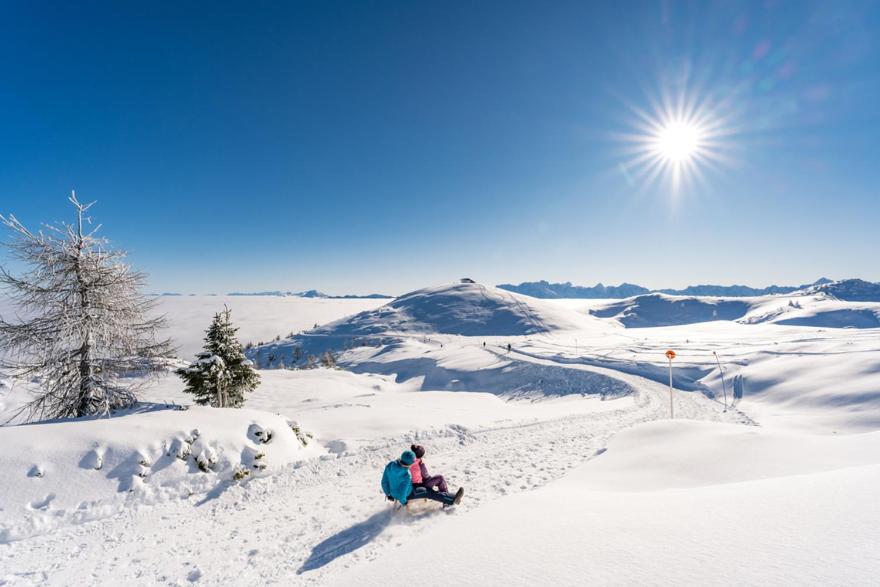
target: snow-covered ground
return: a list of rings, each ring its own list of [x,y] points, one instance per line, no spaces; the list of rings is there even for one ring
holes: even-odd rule
[[[415,567],[428,584],[872,584],[880,571],[880,509],[874,495],[880,476],[880,329],[798,325],[790,320],[850,309],[877,313],[880,303],[843,301],[823,295],[749,297],[745,311],[729,321],[695,322],[717,298],[698,298],[675,312],[689,324],[657,327],[671,312],[637,301],[537,300],[472,283],[425,289],[395,300],[338,300],[267,297],[169,297],[160,299],[185,358],[194,353],[213,312],[229,303],[243,341],[283,339],[254,350],[256,360],[332,349],[345,370],[261,369],[262,382],[242,410],[174,409],[189,402],[178,379],[166,375],[146,390],[144,408],[108,419],[0,427],[0,584],[411,584]],[[427,447],[428,468],[467,488],[460,507],[414,518],[386,503],[377,485],[382,466],[415,440]],[[7,382],[0,390],[0,412],[8,414],[26,398],[27,384]],[[670,422],[666,349],[675,348],[675,420]],[[185,444],[195,453],[212,452],[217,464],[203,472],[194,457],[177,458]],[[619,319],[620,313],[590,315],[613,304],[639,316],[638,324]],[[715,353],[723,364],[724,388]]]
[[[331,585],[409,585],[413,565],[441,579],[432,584],[565,585],[875,585],[880,561],[880,505],[875,495],[880,479],[880,433],[843,437],[803,437],[717,423],[668,421],[646,424],[618,434],[604,455],[540,489],[494,502],[466,516],[437,516],[429,532],[409,537],[370,563],[357,566],[332,578]]]

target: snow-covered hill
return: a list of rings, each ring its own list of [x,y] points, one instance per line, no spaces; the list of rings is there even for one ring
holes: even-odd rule
[[[567,584],[626,582],[869,584],[880,570],[872,545],[880,519],[872,490],[879,481],[877,433],[880,429],[880,350],[876,329],[815,326],[834,312],[875,311],[877,303],[843,301],[821,293],[733,300],[748,304],[740,318],[636,329],[587,313],[608,303],[530,300],[471,283],[424,289],[393,303],[297,298],[168,297],[171,336],[197,347],[209,317],[227,301],[244,340],[310,328],[301,334],[253,349],[264,368],[260,387],[248,396],[245,410],[194,408],[181,412],[162,406],[190,402],[176,376],[164,376],[146,390],[141,409],[109,418],[1,427],[0,582],[58,584],[407,584],[413,581],[400,565],[416,559],[448,582]],[[392,508],[377,487],[383,465],[415,440],[427,447],[429,469],[466,488],[465,500],[454,509],[416,519]],[[694,307],[622,306],[647,322],[681,311],[688,320],[719,308],[718,298],[693,298]],[[332,350],[342,368],[295,370],[279,358],[297,348],[314,354]],[[16,408],[35,384],[0,380],[0,413]],[[670,422],[667,348],[678,352],[673,367],[675,422]],[[200,471],[197,457],[211,451],[218,457],[214,470]],[[288,419],[314,436],[303,448]],[[273,431],[273,442],[262,444],[253,424]],[[184,460],[167,454],[187,443],[191,453]],[[235,470],[250,463],[251,474],[235,481]],[[264,459],[268,468],[255,472],[255,461]]]
[[[600,318],[614,318],[626,327],[648,327],[680,325],[719,320],[736,320],[744,316],[751,307],[748,301],[674,296],[663,294],[647,294],[611,303],[589,311],[593,315]]]
[[[381,307],[327,325],[310,333],[319,336],[360,336],[409,334],[443,334],[469,336],[522,336],[582,326],[584,322],[575,315],[554,305],[499,289],[475,283],[456,283],[422,289],[408,293]]]
[[[566,366],[511,356],[506,346],[512,340],[524,337],[545,337],[564,332],[606,330],[610,327],[593,318],[553,303],[534,299],[474,283],[457,283],[414,291],[384,305],[283,340],[265,344],[249,351],[249,355],[260,367],[301,366],[307,362],[309,355],[318,356],[327,351],[337,354],[336,360],[347,368],[359,372],[394,374],[400,382],[420,377],[422,389],[490,392],[513,397],[542,397],[575,394],[595,394],[605,397],[618,397],[632,393],[631,388],[606,371],[582,366]]]
[[[731,298],[674,296],[665,294],[648,294],[597,305],[589,309],[590,314],[599,318],[614,320],[628,328],[639,328],[684,325],[722,320],[727,321],[737,321],[745,324],[772,323],[783,325],[831,328],[880,328],[880,303],[868,301],[845,301],[830,295],[830,291],[835,291],[846,297],[850,289],[842,290],[799,292],[793,294],[743,298]]]

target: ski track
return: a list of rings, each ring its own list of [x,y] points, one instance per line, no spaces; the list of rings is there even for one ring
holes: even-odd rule
[[[61,528],[55,532],[0,546],[0,585],[39,584],[87,585],[104,584],[155,585],[274,583],[309,585],[327,583],[334,572],[370,560],[426,528],[436,516],[464,515],[490,500],[540,487],[599,454],[615,432],[641,422],[668,417],[668,387],[638,376],[596,367],[565,365],[609,374],[630,383],[638,394],[613,401],[622,403],[618,410],[470,430],[455,426],[379,441],[356,452],[308,462],[246,483],[224,485],[208,496],[196,495],[187,500],[129,509],[111,518]],[[415,518],[395,509],[382,496],[377,484],[384,464],[415,440],[427,446],[426,462],[432,474],[444,474],[452,487],[465,486],[466,496],[460,506]],[[676,417],[752,423],[733,408],[725,414],[717,403],[696,392],[676,392]],[[257,533],[245,531],[256,517],[260,522]],[[47,561],[46,552],[59,554]],[[525,359],[544,363],[548,358]]]

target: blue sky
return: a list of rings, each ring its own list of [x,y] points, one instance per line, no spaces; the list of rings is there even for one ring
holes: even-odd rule
[[[318,288],[333,293],[402,291],[467,275],[487,283],[548,279],[586,284],[631,281],[651,287],[675,287],[693,283],[797,284],[823,276],[880,279],[880,164],[880,2],[366,2],[204,2],[49,3],[5,1],[0,8],[0,209],[32,225],[69,216],[66,195],[75,188],[83,200],[98,200],[94,211],[106,234],[151,275],[151,290],[193,292]],[[700,103],[725,129],[713,146],[725,159],[676,191],[665,180],[639,181],[627,136],[638,132],[636,111],[649,110],[665,95],[683,95]]]

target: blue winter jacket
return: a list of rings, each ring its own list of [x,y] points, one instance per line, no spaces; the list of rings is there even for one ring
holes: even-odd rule
[[[402,504],[406,504],[408,497],[412,490],[412,481],[410,472],[408,466],[402,464],[398,461],[392,461],[387,464],[382,477],[381,484],[384,493],[396,499]]]

